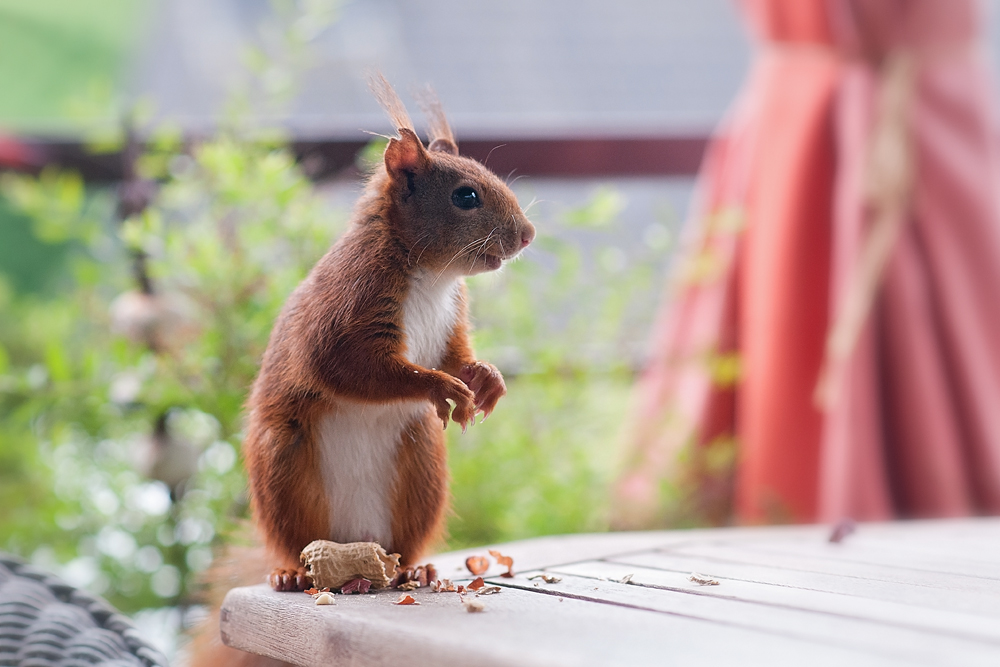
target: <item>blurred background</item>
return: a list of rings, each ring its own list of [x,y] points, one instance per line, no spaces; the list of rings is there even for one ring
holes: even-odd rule
[[[110,599],[171,655],[178,649],[177,633],[200,619],[196,578],[248,517],[240,452],[241,407],[275,316],[287,295],[344,228],[364,174],[381,160],[382,140],[369,134],[393,131],[367,91],[366,73],[380,68],[415,111],[411,92],[431,83],[440,95],[464,154],[478,158],[510,182],[540,234],[524,258],[498,274],[470,279],[477,353],[501,367],[510,391],[486,427],[449,432],[454,512],[449,521],[448,549],[555,533],[607,530],[612,525],[612,491],[625,457],[622,434],[634,383],[649,354],[647,347],[706,146],[740,90],[751,63],[750,40],[735,5],[727,0],[621,0],[617,2],[404,0],[0,0],[0,501],[0,547]],[[987,1],[983,13],[988,59],[1000,66],[1000,6]],[[697,525],[707,519],[678,507],[670,525]]]

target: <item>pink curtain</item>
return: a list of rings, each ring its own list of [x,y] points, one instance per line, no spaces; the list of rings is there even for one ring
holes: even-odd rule
[[[753,522],[948,516],[1000,512],[1000,155],[990,77],[976,45],[977,7],[971,0],[744,0],[742,6],[758,43],[756,61],[736,107],[708,153],[700,180],[700,204],[652,342],[652,359],[638,386],[625,471],[617,488],[616,523],[623,528],[684,521]],[[816,391],[821,377],[834,379],[823,399]],[[879,260],[878,238],[889,239]],[[828,343],[847,330],[846,343]]]

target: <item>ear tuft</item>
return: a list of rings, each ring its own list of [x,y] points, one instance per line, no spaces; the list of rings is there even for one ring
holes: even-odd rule
[[[457,142],[451,129],[439,99],[432,87],[428,87],[417,96],[418,104],[428,119],[430,143],[430,150],[445,152],[458,155]]]
[[[443,152],[458,156],[459,153],[458,148],[451,140],[443,138],[436,138],[428,145],[428,150],[432,152]]]
[[[405,128],[399,128],[400,139],[391,138],[385,150],[384,159],[387,171],[394,180],[402,180],[406,173],[414,174],[423,172],[426,168],[429,160],[427,153],[418,137],[412,130]]]
[[[380,72],[372,72],[368,78],[369,88],[379,104],[388,115],[398,131],[404,128],[415,130],[403,103],[393,88]]]

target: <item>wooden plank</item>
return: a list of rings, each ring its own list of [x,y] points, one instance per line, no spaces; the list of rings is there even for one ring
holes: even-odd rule
[[[224,600],[221,625],[224,641],[230,646],[311,667],[336,667],[342,665],[453,667],[471,665],[493,667],[651,665],[655,664],[700,665],[849,665],[856,667],[913,664],[890,656],[865,653],[840,646],[818,645],[786,636],[757,632],[732,625],[707,622],[683,616],[540,593],[525,580],[526,589],[505,588],[500,594],[482,598],[487,610],[474,614],[465,612],[455,594],[437,594],[422,589],[412,593],[421,606],[393,606],[398,593],[388,592],[359,596],[337,596],[335,606],[316,606],[308,595],[272,592],[265,586],[233,589]]]
[[[744,543],[737,546],[723,543],[688,545],[669,552],[698,558],[741,563],[764,565],[795,571],[823,573],[845,577],[853,577],[870,581],[880,581],[923,586],[942,591],[961,592],[961,595],[950,596],[949,601],[964,606],[966,600],[978,605],[986,604],[989,599],[1000,595],[1000,582],[989,579],[977,578],[962,574],[937,573],[886,565],[852,561],[829,556],[821,557],[800,553],[793,553],[780,549],[771,550],[758,544]],[[964,608],[952,607],[958,612]]]
[[[870,539],[889,539],[906,542],[916,546],[950,545],[957,543],[995,549],[1000,547],[1000,522],[996,517],[965,520],[930,521],[868,524],[860,524],[854,535],[855,538]]]
[[[434,563],[443,576],[455,577],[466,572],[464,560],[471,555],[486,555],[489,549],[498,550],[514,558],[516,568],[522,570],[542,568],[554,564],[591,560],[659,548],[665,548],[692,543],[698,544],[713,539],[732,541],[778,539],[790,536],[801,536],[823,541],[830,532],[827,526],[775,526],[744,528],[727,528],[558,535],[483,546],[435,555],[427,560]],[[490,572],[498,574],[505,568],[496,567]]]
[[[745,543],[791,539],[826,543],[833,527],[826,525],[800,525],[796,526],[766,526],[586,534],[559,535],[484,546],[436,555],[430,559],[441,571],[453,574],[465,572],[464,559],[471,555],[485,555],[488,549],[498,549],[512,556],[519,569],[534,569],[556,564],[599,559],[657,548],[676,548],[691,544],[700,545],[708,542]],[[861,535],[885,536],[894,539],[908,539],[918,543],[948,539],[967,539],[971,535],[990,535],[1000,539],[1000,518],[973,518],[868,524],[859,524],[858,531],[851,539]]]
[[[521,576],[511,580],[495,580],[491,583],[544,591],[550,595],[572,596],[582,600],[609,603],[705,620],[718,625],[754,630],[770,634],[775,638],[800,639],[827,648],[847,648],[885,659],[902,660],[911,664],[954,665],[959,656],[963,665],[1000,665],[1000,648],[994,645],[870,622],[866,620],[706,595],[702,586],[688,582],[678,575],[676,585],[668,590],[565,575],[558,584],[538,588]]]
[[[740,547],[768,553],[795,554],[810,558],[825,559],[915,570],[926,572],[954,574],[976,579],[991,579],[1000,583],[1000,553],[994,552],[993,558],[986,554],[970,556],[975,551],[963,549],[960,542],[952,542],[936,548],[922,544],[918,546],[889,538],[873,539],[859,535],[848,538],[842,543],[836,544],[795,539],[769,540],[760,540],[744,543]],[[928,535],[927,543],[933,543],[935,539]]]
[[[317,607],[307,595],[274,593],[265,587],[236,589],[225,599],[222,626],[228,644],[302,665],[488,665],[534,665],[737,664],[786,665],[1000,664],[1000,622],[1000,581],[992,577],[992,556],[1000,542],[1000,519],[972,519],[863,525],[842,545],[828,545],[829,526],[746,528],[547,537],[491,547],[513,557],[519,577],[492,581],[506,587],[501,594],[481,599],[488,605],[484,614],[467,614],[454,595],[415,591],[420,607],[398,607],[391,604],[398,593],[342,597],[334,607]],[[442,577],[460,578],[468,554],[486,555],[487,546],[433,557]],[[565,580],[551,585],[527,581],[528,568],[564,571]],[[692,569],[722,580],[720,587],[697,587],[685,579]],[[632,573],[636,586],[594,579]],[[971,564],[985,564],[988,576],[977,576],[964,570]]]
[[[921,607],[944,609],[958,613],[989,617],[995,619],[1000,618],[1000,597],[989,593],[963,591],[953,595],[947,587],[931,586],[907,582],[873,580],[869,578],[793,569],[776,564],[767,559],[755,559],[756,554],[729,551],[733,560],[710,555],[669,552],[645,552],[614,558],[613,562],[629,566],[657,568],[678,572],[698,572],[709,576],[855,596],[861,598]]]
[[[620,580],[627,575],[631,575],[631,584],[686,591],[693,590],[698,594],[846,617],[892,626],[991,644],[1000,647],[1000,623],[994,618],[968,613],[959,613],[940,609],[929,604],[923,606],[873,599],[847,594],[826,592],[809,588],[762,582],[727,576],[711,570],[698,572],[720,582],[718,586],[693,586],[689,579],[692,569],[671,567],[672,562],[666,554],[653,554],[659,557],[656,568],[642,567],[629,563],[594,561],[558,567],[550,571],[599,580]]]

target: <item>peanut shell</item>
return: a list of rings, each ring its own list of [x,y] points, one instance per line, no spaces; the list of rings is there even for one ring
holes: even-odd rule
[[[396,554],[388,554],[379,544],[372,542],[359,542],[344,544],[323,540],[316,540],[307,545],[300,554],[300,558],[317,588],[337,589],[347,582],[360,577],[369,580],[372,584],[372,588],[383,588],[388,586],[391,580],[395,576],[400,556]]]

